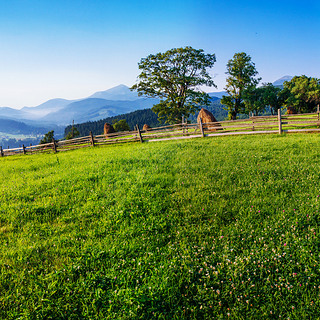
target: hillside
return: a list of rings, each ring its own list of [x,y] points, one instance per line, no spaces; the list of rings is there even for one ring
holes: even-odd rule
[[[33,135],[42,134],[46,129],[44,128],[34,127],[26,124],[22,122],[6,119],[0,119],[0,132],[5,132],[10,134],[14,134]]]
[[[79,131],[81,136],[85,136],[89,135],[90,131],[95,135],[98,135],[104,132],[103,131],[104,123],[113,123],[121,119],[125,119],[132,131],[137,123],[141,129],[145,123],[152,127],[157,127],[164,124],[159,122],[156,114],[150,109],[146,109],[142,110],[139,110],[132,112],[102,119],[97,121],[93,121],[81,123],[76,123],[75,126]],[[222,121],[228,116],[228,112],[223,109],[223,106],[218,98],[213,98],[211,105],[207,109],[212,112],[218,121]],[[197,114],[190,116],[189,121],[196,122]],[[65,128],[65,136],[71,129],[71,124]]]
[[[81,136],[89,136],[90,131],[95,135],[99,135],[103,133],[104,124],[108,123],[112,124],[122,119],[126,120],[131,130],[138,124],[141,130],[145,123],[149,124],[149,126],[154,127],[160,126],[157,115],[150,109],[145,109],[143,110],[139,110],[132,112],[102,119],[102,120],[86,122],[77,124],[74,125],[78,130]],[[70,125],[65,128],[65,132],[64,137],[71,130],[72,126]]]
[[[0,318],[7,319],[242,319],[316,319],[320,317],[320,271],[319,267],[320,245],[320,209],[319,194],[320,138],[318,134],[223,137],[141,144],[140,143],[83,149],[63,153],[0,158],[2,177],[0,188],[0,307]]]

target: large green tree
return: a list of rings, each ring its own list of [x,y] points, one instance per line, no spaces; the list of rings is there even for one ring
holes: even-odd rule
[[[284,103],[284,99],[282,94],[281,93],[281,88],[277,87],[270,83],[265,83],[267,84],[263,84],[263,100],[265,105],[270,107],[271,114],[273,115],[277,114],[278,110],[282,107]]]
[[[201,86],[216,86],[208,72],[208,69],[213,67],[216,59],[214,54],[205,54],[202,49],[197,50],[191,47],[185,47],[183,48],[175,48],[162,53],[152,54],[145,58],[141,59],[139,66],[141,72],[138,78],[138,83],[132,86],[131,90],[137,90],[138,94],[154,98],[160,98],[160,103],[153,106],[152,110],[157,113],[160,121],[164,120],[168,123],[176,123],[181,121],[182,116],[188,117],[196,112],[200,106],[206,106],[210,104],[210,99],[209,95],[199,90]]]
[[[282,94],[282,90],[278,87],[273,86],[271,83],[265,83],[260,87],[251,87],[245,91],[243,96],[245,107],[245,112],[248,113],[252,112],[256,115],[264,111],[268,107],[269,107],[272,115],[277,114],[278,110],[282,107],[284,103],[284,99]]]
[[[256,87],[260,80],[255,78],[258,73],[255,67],[255,64],[251,61],[251,57],[242,51],[241,53],[235,53],[232,59],[229,60],[227,64],[227,72],[228,76],[226,81],[227,83],[225,89],[229,96],[223,96],[221,102],[229,112],[229,118],[235,121],[237,114],[245,111],[244,96],[245,91],[252,88]]]
[[[304,75],[300,76],[296,76],[289,81],[285,82],[284,83],[283,95],[285,99],[285,105],[294,107],[298,113],[303,113],[314,112],[318,104],[320,104],[320,79],[307,76]]]
[[[252,87],[244,92],[243,97],[245,109],[245,113],[250,114],[252,111],[257,117],[259,113],[264,111],[266,107],[266,105],[264,99],[264,88],[262,87]]]
[[[116,132],[125,131],[130,131],[130,128],[128,124],[125,119],[120,119],[122,120],[119,120],[115,122],[114,122],[113,126]]]

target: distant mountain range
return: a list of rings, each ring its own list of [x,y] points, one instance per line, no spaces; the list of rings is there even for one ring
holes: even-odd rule
[[[39,124],[48,126],[53,124],[64,126],[69,124],[73,121],[78,122],[96,120],[106,117],[129,112],[150,107],[159,100],[149,98],[139,97],[137,93],[131,91],[126,85],[120,85],[105,91],[98,92],[86,98],[77,100],[55,99],[50,100],[38,106],[32,107],[25,107],[19,110],[6,107],[0,107],[0,118],[23,121],[27,122],[31,120],[37,125]]]
[[[131,90],[126,86],[122,84],[104,91],[97,92],[86,98],[74,100],[58,99],[52,99],[34,107],[25,107],[19,110],[7,107],[0,107],[0,138],[2,133],[9,133],[15,132],[24,134],[28,134],[36,132],[41,134],[53,129],[62,133],[65,126],[70,125],[74,119],[75,123],[94,121],[135,111],[150,108],[160,100],[138,96],[137,92]],[[220,100],[226,91],[209,93],[213,101]],[[286,76],[277,80],[273,84],[278,85],[282,85],[284,81],[289,81],[292,77]]]

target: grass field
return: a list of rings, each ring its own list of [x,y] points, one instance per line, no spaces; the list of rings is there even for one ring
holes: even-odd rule
[[[13,156],[0,159],[1,180],[0,191],[0,319],[301,319],[320,319],[320,134],[294,134],[222,137],[152,143],[118,145],[85,149],[55,154]]]

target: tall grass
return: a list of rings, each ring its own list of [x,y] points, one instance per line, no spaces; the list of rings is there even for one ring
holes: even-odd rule
[[[320,136],[315,134],[302,135],[221,137],[145,144],[134,144],[86,149],[57,154],[15,156],[1,159],[0,212],[0,318],[5,319],[270,319],[278,318],[303,319],[320,319],[319,227],[320,163]]]

